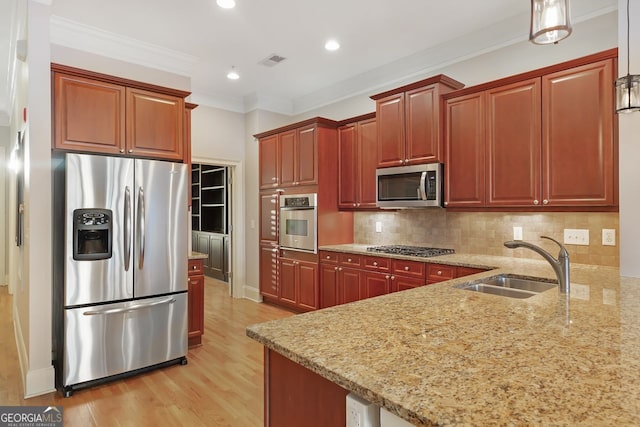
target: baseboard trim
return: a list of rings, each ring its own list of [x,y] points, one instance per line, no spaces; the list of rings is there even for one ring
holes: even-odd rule
[[[24,394],[25,399],[49,393],[55,391],[55,371],[53,366],[39,369],[29,370],[28,365],[28,356],[20,321],[14,306],[13,315],[14,333],[18,355]]]
[[[243,288],[243,292],[244,298],[257,302],[262,302],[262,298],[259,289],[256,288],[251,286],[245,285]]]

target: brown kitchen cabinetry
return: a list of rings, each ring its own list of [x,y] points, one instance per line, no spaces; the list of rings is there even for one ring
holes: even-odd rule
[[[278,298],[278,285],[279,281],[278,276],[278,265],[279,253],[277,246],[270,244],[260,244],[259,249],[260,293],[264,296],[276,299]]]
[[[318,299],[318,263],[282,257],[279,260],[279,273],[278,300],[295,309],[303,311],[315,310],[319,308]]]
[[[441,118],[440,95],[460,88],[464,85],[442,74],[431,78],[376,95],[370,97],[376,101],[377,135],[377,167],[388,167],[435,162],[443,162],[443,150],[442,133],[440,127]]]
[[[202,259],[190,259],[188,262],[188,345],[190,346],[202,344],[201,343],[204,332],[204,271]]]
[[[260,189],[264,189],[274,187],[279,184],[279,170],[278,147],[278,143],[279,135],[270,135],[259,140],[259,177],[260,175],[259,183]]]
[[[56,64],[52,64],[53,112],[54,139],[53,144],[54,149],[140,157],[187,162],[186,155],[191,152],[185,147],[187,143],[184,132],[185,108],[184,99],[189,93]]]
[[[486,271],[487,269],[473,267],[457,266],[433,263],[427,263],[427,283],[431,284],[453,279]]]
[[[445,95],[446,195],[445,206],[449,208],[517,208],[561,210],[610,209],[617,207],[617,148],[614,125],[613,92],[610,86],[616,67],[616,49]]]
[[[377,158],[376,154],[377,134],[377,124],[374,112],[367,115],[352,119],[338,128],[339,162],[339,200],[338,205],[340,209],[369,209],[376,208],[376,178]]]
[[[260,239],[261,243],[270,242],[274,244],[278,243],[279,219],[279,192],[260,192]]]

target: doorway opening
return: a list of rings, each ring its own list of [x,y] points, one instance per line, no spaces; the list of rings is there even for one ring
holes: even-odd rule
[[[231,237],[232,227],[231,220],[232,216],[231,207],[231,168],[226,166],[198,163],[191,163],[191,188],[192,206],[191,210],[192,250],[209,255],[204,260],[204,272],[206,276],[230,283],[232,275],[231,268]]]

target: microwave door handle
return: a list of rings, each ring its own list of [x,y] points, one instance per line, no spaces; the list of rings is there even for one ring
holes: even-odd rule
[[[421,174],[420,183],[418,191],[418,196],[420,200],[427,200],[426,191],[426,181],[427,173],[428,172],[424,171]]]

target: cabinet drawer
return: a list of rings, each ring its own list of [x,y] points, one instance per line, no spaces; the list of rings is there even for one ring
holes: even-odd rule
[[[364,268],[371,269],[379,271],[391,271],[391,258],[378,257],[366,256],[364,258]]]
[[[447,265],[437,264],[428,264],[427,271],[427,275],[428,283],[434,283],[438,282],[452,279],[456,277],[456,267]]]
[[[204,273],[203,263],[203,259],[192,259],[188,261],[188,274],[189,276],[194,275],[203,275]]]
[[[425,278],[425,263],[416,261],[398,260],[393,260],[393,273],[412,277]]]
[[[471,267],[466,267],[458,266],[456,270],[456,278],[470,275],[487,271],[486,269]]]
[[[320,251],[319,254],[319,261],[325,263],[338,263],[338,256],[339,254],[335,252],[325,251]]]
[[[353,254],[345,253],[340,253],[338,256],[339,263],[342,265],[347,266],[351,266],[360,267],[361,265],[362,256]]]

